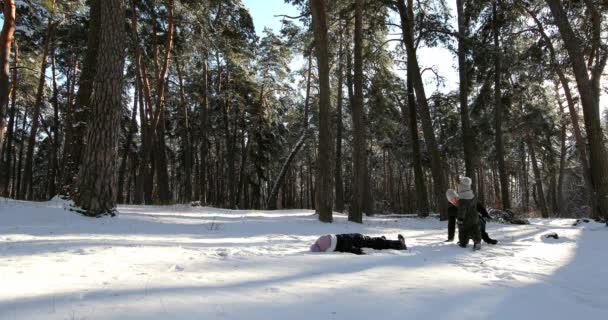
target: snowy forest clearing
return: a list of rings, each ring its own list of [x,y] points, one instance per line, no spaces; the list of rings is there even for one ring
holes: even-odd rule
[[[346,215],[334,214],[335,223],[323,224],[309,210],[263,211],[235,211],[211,208],[132,206],[121,206],[117,218],[88,219],[66,210],[64,201],[33,203],[1,199],[0,207],[0,319],[341,319],[525,319],[533,316],[548,319],[602,319],[608,315],[608,269],[604,268],[608,260],[608,227],[594,222],[573,226],[573,219],[553,220],[533,219],[532,224],[523,226],[488,222],[488,233],[500,241],[497,246],[485,246],[478,252],[459,248],[455,243],[445,243],[445,223],[432,218],[426,219],[391,217],[367,217],[363,225],[346,222]],[[339,253],[309,253],[308,247],[320,234],[354,232],[396,239],[398,232],[405,236],[409,251],[369,251],[363,256]],[[544,237],[552,231],[560,234],[557,240]]]

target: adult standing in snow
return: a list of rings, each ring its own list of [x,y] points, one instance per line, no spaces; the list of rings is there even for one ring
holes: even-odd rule
[[[380,250],[386,249],[407,250],[404,238],[400,233],[398,236],[398,240],[388,240],[385,236],[377,237],[371,237],[356,233],[350,234],[336,234],[324,235],[318,238],[310,247],[310,251],[315,252],[346,252],[360,255],[365,254],[362,249],[365,247]]]
[[[456,223],[458,208],[457,208],[459,197],[458,193],[452,189],[448,189],[446,193],[447,200],[450,204],[448,210],[449,219],[448,222],[448,240],[445,242],[449,242],[453,241],[455,233]],[[491,219],[490,215],[486,209],[481,203],[477,202],[476,208],[478,212],[479,216],[481,237],[483,241],[489,244],[495,245],[498,241],[494,239],[490,238],[489,234],[486,231],[486,219]]]
[[[473,239],[474,245],[472,250],[477,250],[481,249],[481,235],[479,214],[477,210],[477,200],[471,188],[472,180],[468,177],[460,177],[459,182],[458,189],[457,216],[457,222],[459,233],[459,246],[464,248],[468,245],[469,239]]]

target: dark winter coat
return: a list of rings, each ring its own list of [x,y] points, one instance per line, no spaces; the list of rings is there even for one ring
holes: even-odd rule
[[[491,218],[487,210],[481,203],[476,201],[476,208],[478,212],[483,218],[487,219],[491,219]],[[457,217],[458,213],[458,208],[455,206],[450,204],[448,208],[448,216],[451,217]]]
[[[379,250],[386,249],[400,249],[401,243],[396,240],[388,240],[382,237],[373,237],[365,236],[356,232],[351,234],[336,234],[337,242],[335,251],[341,252],[345,252],[357,254],[364,254],[362,248],[366,247]]]
[[[459,223],[459,241],[461,245],[465,245],[468,243],[469,239],[473,239],[474,243],[478,243],[481,242],[480,217],[477,208],[477,200],[474,198],[470,200],[466,199],[459,199],[458,204],[458,210],[457,219],[463,223]]]

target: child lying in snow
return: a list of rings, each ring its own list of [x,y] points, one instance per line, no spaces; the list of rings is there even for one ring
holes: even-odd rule
[[[350,234],[324,235],[318,238],[310,248],[311,252],[331,252],[335,251],[352,253],[360,255],[364,253],[362,249],[364,247],[380,250],[385,249],[407,250],[404,238],[400,233],[398,236],[398,240],[387,240],[384,236],[380,237],[371,237],[356,233]]]

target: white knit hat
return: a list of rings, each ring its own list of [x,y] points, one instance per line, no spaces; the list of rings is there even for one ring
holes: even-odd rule
[[[474,194],[472,190],[471,189],[472,180],[468,177],[461,176],[459,179],[458,192],[459,195],[461,199],[464,199],[469,200],[474,198]]]
[[[454,190],[452,189],[448,189],[446,192],[446,197],[449,202],[452,198],[459,198],[459,197],[458,193]]]

